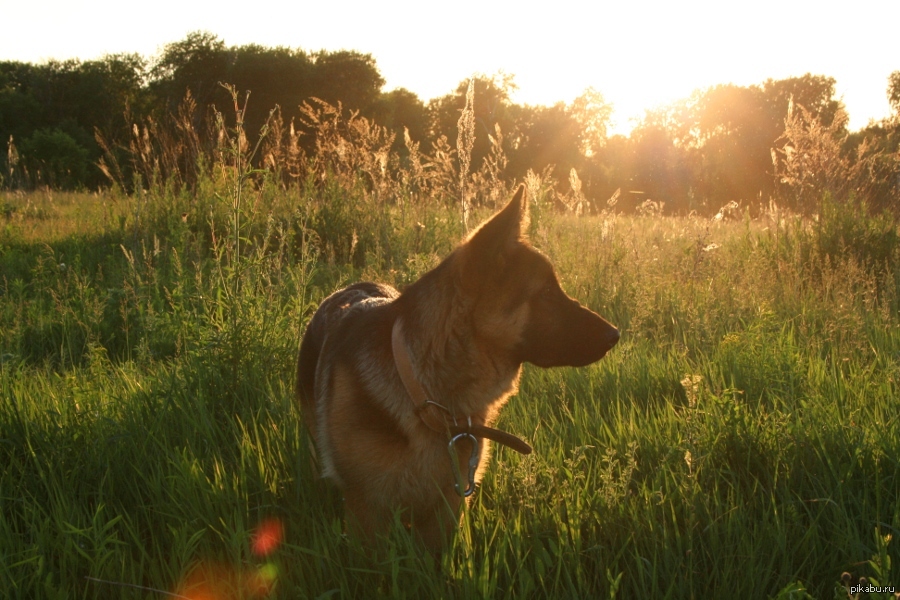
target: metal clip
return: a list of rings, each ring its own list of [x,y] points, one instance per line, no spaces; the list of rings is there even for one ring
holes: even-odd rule
[[[458,495],[462,497],[469,497],[475,492],[475,475],[478,465],[480,457],[480,449],[478,439],[470,433],[464,433],[458,434],[451,439],[448,445],[455,480],[454,487]],[[463,486],[463,481],[458,462],[458,455],[454,448],[457,441],[466,437],[472,441],[472,450],[468,464],[468,480],[465,489]]]

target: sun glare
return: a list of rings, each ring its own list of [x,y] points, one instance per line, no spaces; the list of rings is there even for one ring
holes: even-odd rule
[[[5,33],[0,39],[0,60],[93,59],[107,53],[135,52],[151,58],[166,44],[182,39],[189,31],[206,30],[218,35],[229,45],[257,44],[316,50],[354,49],[374,56],[386,82],[385,91],[403,86],[426,100],[452,92],[460,82],[475,73],[515,72],[519,89],[515,101],[546,105],[571,101],[589,86],[597,89],[614,107],[611,133],[627,133],[647,110],[689,96],[694,90],[731,82],[745,86],[809,73],[836,78],[838,92],[848,108],[853,129],[890,114],[885,95],[887,76],[898,67],[891,24],[900,21],[900,3],[883,3],[876,8],[863,2],[843,11],[839,20],[812,2],[785,3],[763,0],[733,19],[707,0],[692,0],[675,4],[649,1],[611,5],[562,2],[538,13],[499,3],[461,2],[457,14],[475,14],[478,20],[468,25],[474,41],[457,44],[436,43],[432,25],[448,17],[441,5],[411,5],[399,0],[377,5],[349,0],[343,11],[355,17],[349,21],[331,18],[328,7],[276,1],[269,9],[279,19],[248,20],[235,11],[209,11],[189,3],[160,0],[153,13],[161,16],[154,22],[140,7],[95,0],[89,11],[68,3],[14,3],[4,9]],[[773,27],[791,32],[774,43],[767,41]],[[397,14],[413,16],[398,24]]]

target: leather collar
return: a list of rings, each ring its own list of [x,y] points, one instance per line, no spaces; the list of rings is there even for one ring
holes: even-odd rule
[[[398,318],[395,322],[392,331],[392,350],[395,364],[401,379],[414,405],[417,416],[433,431],[446,434],[450,438],[462,433],[488,439],[509,447],[522,454],[530,454],[533,448],[523,440],[510,433],[473,422],[470,416],[465,417],[462,423],[446,408],[429,399],[426,392],[414,375],[408,350],[403,338],[402,320]]]

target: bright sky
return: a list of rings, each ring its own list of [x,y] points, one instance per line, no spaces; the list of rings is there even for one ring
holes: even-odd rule
[[[386,81],[385,91],[404,86],[425,100],[451,92],[472,73],[493,74],[501,70],[515,75],[519,90],[513,100],[531,105],[570,102],[590,85],[615,105],[613,131],[626,133],[646,109],[689,96],[693,90],[721,83],[748,85],[809,73],[835,77],[838,95],[848,108],[852,130],[890,114],[886,94],[888,74],[900,68],[900,45],[896,33],[900,12],[899,0],[861,0],[838,2],[825,0],[681,1],[616,0],[612,1],[561,0],[529,6],[521,1],[462,0],[452,3],[399,0],[284,1],[205,3],[188,0],[156,0],[150,4],[107,0],[0,0],[3,30],[0,40],[0,59],[38,62],[51,58],[95,59],[107,53],[136,52],[151,58],[167,43],[181,40],[191,31],[203,29],[219,36],[229,46],[252,43],[315,50],[351,49],[373,54]]]

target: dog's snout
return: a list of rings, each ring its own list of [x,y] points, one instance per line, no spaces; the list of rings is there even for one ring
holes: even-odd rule
[[[608,343],[610,348],[616,345],[620,338],[620,333],[617,328],[613,327],[607,336]]]
[[[600,325],[600,329],[595,338],[595,346],[597,354],[593,358],[592,362],[605,356],[618,342],[620,338],[620,331],[601,317],[597,316]]]

